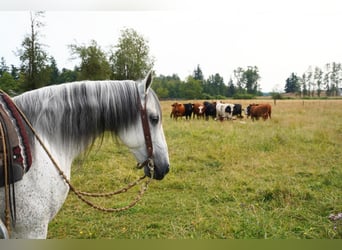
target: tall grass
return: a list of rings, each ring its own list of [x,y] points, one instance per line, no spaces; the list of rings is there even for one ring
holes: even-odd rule
[[[50,224],[48,238],[71,238],[162,239],[246,239],[263,238],[289,239],[317,238],[321,239],[342,238],[342,225],[329,222],[328,215],[342,211],[342,100],[321,100],[309,101],[281,100],[273,107],[271,120],[253,122],[249,119],[229,121],[180,120],[176,121],[169,119],[172,101],[163,101],[163,126],[168,144],[171,163],[171,172],[161,182],[154,181],[150,186],[142,201],[130,210],[114,214],[103,213],[88,207],[70,194],[58,216]],[[101,145],[99,141],[85,159],[75,161],[72,172],[72,182],[81,189],[92,191],[103,191],[116,189],[134,180],[143,173],[134,169],[135,162],[133,157],[126,148],[107,135]],[[100,204],[113,207],[127,204],[136,194],[137,190],[104,202],[97,200]],[[242,101],[244,107],[249,103]]]

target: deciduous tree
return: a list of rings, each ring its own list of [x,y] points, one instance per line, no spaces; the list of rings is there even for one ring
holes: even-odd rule
[[[111,74],[111,70],[109,62],[108,62],[106,54],[97,43],[95,40],[91,40],[90,45],[79,45],[73,44],[68,46],[74,58],[79,58],[81,61],[79,68],[80,69],[79,73],[78,80],[101,80],[110,79]]]
[[[128,28],[121,31],[121,36],[117,45],[115,46],[116,50],[111,54],[110,60],[112,67],[113,74],[113,78],[119,80],[127,79],[136,80],[144,78],[148,71],[152,69],[154,63],[154,59],[149,55],[149,46],[147,41],[144,37],[140,35],[133,29]]]

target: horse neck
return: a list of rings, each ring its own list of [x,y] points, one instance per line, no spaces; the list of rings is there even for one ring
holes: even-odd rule
[[[134,82],[128,81],[105,81],[103,82],[82,82],[65,84],[43,88],[38,90],[32,91],[15,98],[15,100],[18,105],[26,115],[39,135],[49,144],[52,150],[56,150],[68,157],[73,158],[86,149],[95,139],[106,131],[112,131],[115,135],[121,129],[135,122],[137,115],[137,91]]]

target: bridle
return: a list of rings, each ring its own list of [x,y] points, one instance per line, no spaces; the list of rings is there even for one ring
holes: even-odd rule
[[[137,168],[140,169],[146,166],[150,172],[150,177],[141,188],[135,199],[129,204],[123,207],[117,208],[105,208],[97,205],[90,201],[85,198],[85,196],[90,197],[108,197],[126,192],[130,189],[138,184],[147,177],[146,175],[142,176],[135,181],[129,184],[125,187],[116,191],[111,192],[107,193],[90,193],[77,190],[71,183],[60,167],[57,162],[52,155],[45,145],[40,137],[31,124],[26,116],[19,108],[14,102],[15,107],[26,124],[33,134],[48,156],[57,170],[59,174],[69,187],[72,192],[81,200],[90,206],[101,211],[108,212],[118,212],[126,210],[132,207],[138,203],[147,189],[148,185],[154,177],[153,147],[147,112],[146,106],[147,100],[146,95],[144,99],[144,104],[141,103],[139,92],[137,94],[137,103],[139,103],[139,108],[141,120],[144,136],[147,153],[147,159],[143,162],[137,164]],[[6,225],[6,226],[10,233],[10,227],[8,219]]]
[[[147,159],[142,163],[138,163],[136,168],[140,169],[146,166],[148,167],[151,175],[151,178],[153,178],[154,170],[153,151],[153,147],[148,118],[146,106],[147,100],[145,96],[144,105],[141,104],[141,99],[140,101],[139,93],[137,93],[137,100],[140,105],[140,114],[142,125],[144,136],[147,153]]]

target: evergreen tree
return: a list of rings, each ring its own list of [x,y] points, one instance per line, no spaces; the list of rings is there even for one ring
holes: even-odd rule
[[[307,77],[305,73],[302,76],[301,80],[300,78],[300,83],[302,87],[301,86],[302,94],[303,98],[305,95],[306,97],[308,93],[307,88]]]
[[[321,88],[323,80],[323,71],[318,67],[315,68],[314,79],[315,83],[316,81],[317,91],[317,96],[320,97],[322,89]]]
[[[228,81],[227,93],[227,97],[233,97],[236,93],[236,88],[232,79],[230,77],[229,83]]]
[[[6,72],[10,71],[9,70],[8,65],[7,67],[6,62],[4,58],[5,57],[1,57],[0,62],[0,77]]]
[[[60,73],[58,68],[57,65],[56,60],[52,57],[50,57],[50,66],[49,64],[48,68],[50,75],[50,79],[49,83],[52,84],[58,84],[59,82],[59,77]]]
[[[16,67],[13,65],[11,65],[11,72],[10,72],[12,77],[14,78],[12,79],[18,80],[20,77],[20,70]]]
[[[46,72],[45,68],[48,60],[47,53],[44,51],[43,46],[39,41],[40,31],[39,29],[45,25],[39,20],[44,16],[44,12],[30,12],[30,21],[31,33],[25,37],[22,43],[22,49],[19,49],[18,52],[19,58],[21,62],[21,70],[23,73],[25,78],[24,81],[24,90],[31,90],[45,85],[46,77]]]
[[[295,73],[291,73],[290,77],[286,79],[285,89],[284,89],[286,93],[296,93],[300,92],[300,84],[298,76]]]
[[[203,81],[204,79],[202,71],[199,65],[196,66],[198,67],[194,70],[193,77],[195,80]]]
[[[227,93],[227,87],[224,83],[223,77],[222,77],[217,73],[214,75],[210,75],[206,81],[205,80],[204,88],[204,92],[205,94],[209,94],[212,97],[219,98],[226,95]]]

